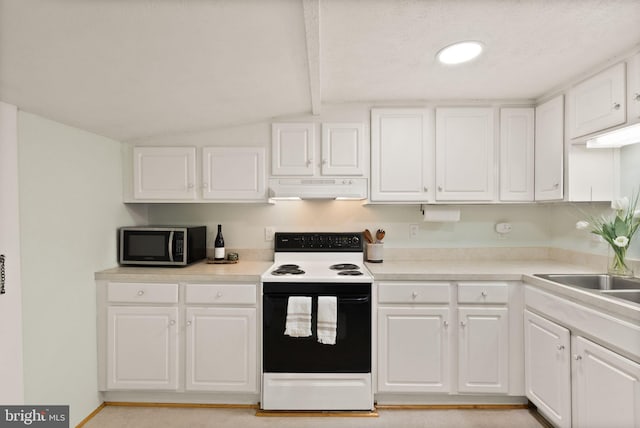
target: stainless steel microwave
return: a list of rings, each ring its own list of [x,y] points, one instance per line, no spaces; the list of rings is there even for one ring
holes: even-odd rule
[[[123,227],[119,229],[119,264],[124,265],[184,266],[206,257],[206,226],[187,227],[171,226],[145,226],[141,227]]]

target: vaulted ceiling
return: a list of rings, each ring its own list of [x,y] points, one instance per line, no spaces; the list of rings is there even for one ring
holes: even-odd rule
[[[640,0],[124,0],[0,0],[0,100],[18,105],[21,109],[122,141],[201,131],[295,115],[320,113],[327,104],[356,102],[397,103],[444,99],[534,99],[614,57],[640,46]],[[454,41],[481,40],[487,48],[482,58],[463,66],[442,66],[435,61],[435,52]]]

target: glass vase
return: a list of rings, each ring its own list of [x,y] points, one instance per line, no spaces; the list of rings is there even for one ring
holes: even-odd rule
[[[629,266],[626,257],[626,249],[619,248],[613,250],[613,258],[608,268],[608,274],[611,275],[625,277],[633,277],[634,272]]]

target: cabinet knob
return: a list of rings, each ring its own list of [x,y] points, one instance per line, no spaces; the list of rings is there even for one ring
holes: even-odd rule
[[[442,186],[438,186],[438,191],[442,192],[443,190]]]
[[[328,163],[327,159],[323,159],[322,162],[323,165],[327,165]]]
[[[138,296],[140,296],[144,295],[144,290],[139,290],[137,293]]]
[[[574,354],[574,358],[576,361],[580,361],[582,358],[582,356],[578,354],[576,354],[575,356]]]
[[[169,324],[171,325],[169,326],[173,326],[177,323],[176,322],[175,320],[170,320]]]
[[[640,103],[640,93],[635,93],[634,95],[634,99],[635,101],[639,101]]]
[[[615,103],[614,102],[613,107],[615,110],[619,110],[621,106],[620,103]]]
[[[424,188],[424,192],[427,193],[429,191],[428,187],[425,186]]]
[[[414,291],[412,294],[412,298],[414,299],[417,298],[418,294],[418,293]]]
[[[444,321],[443,324],[443,325],[446,329],[449,325],[448,321]]]
[[[223,296],[223,293],[221,292],[217,292],[216,297],[219,298]]]
[[[208,187],[208,183],[204,182],[202,184],[202,188],[205,189]]]
[[[312,163],[312,159],[308,159],[306,163],[307,166],[310,166]]]
[[[192,183],[188,183],[187,185],[188,189],[192,189],[194,186],[194,184]]]
[[[482,291],[481,293],[482,297],[487,297],[487,293],[486,291]]]
[[[559,345],[558,347],[557,345],[557,350],[561,351],[565,349],[565,346],[563,345]]]
[[[187,326],[191,326],[192,325],[192,321],[187,321],[186,324]]]
[[[553,186],[554,189],[558,189],[559,187],[559,183],[554,183]]]
[[[464,328],[466,325],[467,324],[463,321],[460,321],[460,326]]]

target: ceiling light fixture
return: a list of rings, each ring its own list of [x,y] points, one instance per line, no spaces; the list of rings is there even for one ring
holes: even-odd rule
[[[483,50],[483,46],[480,42],[474,41],[465,41],[461,42],[455,43],[444,48],[439,51],[436,56],[439,62],[448,65],[453,65],[471,61],[480,55]]]

